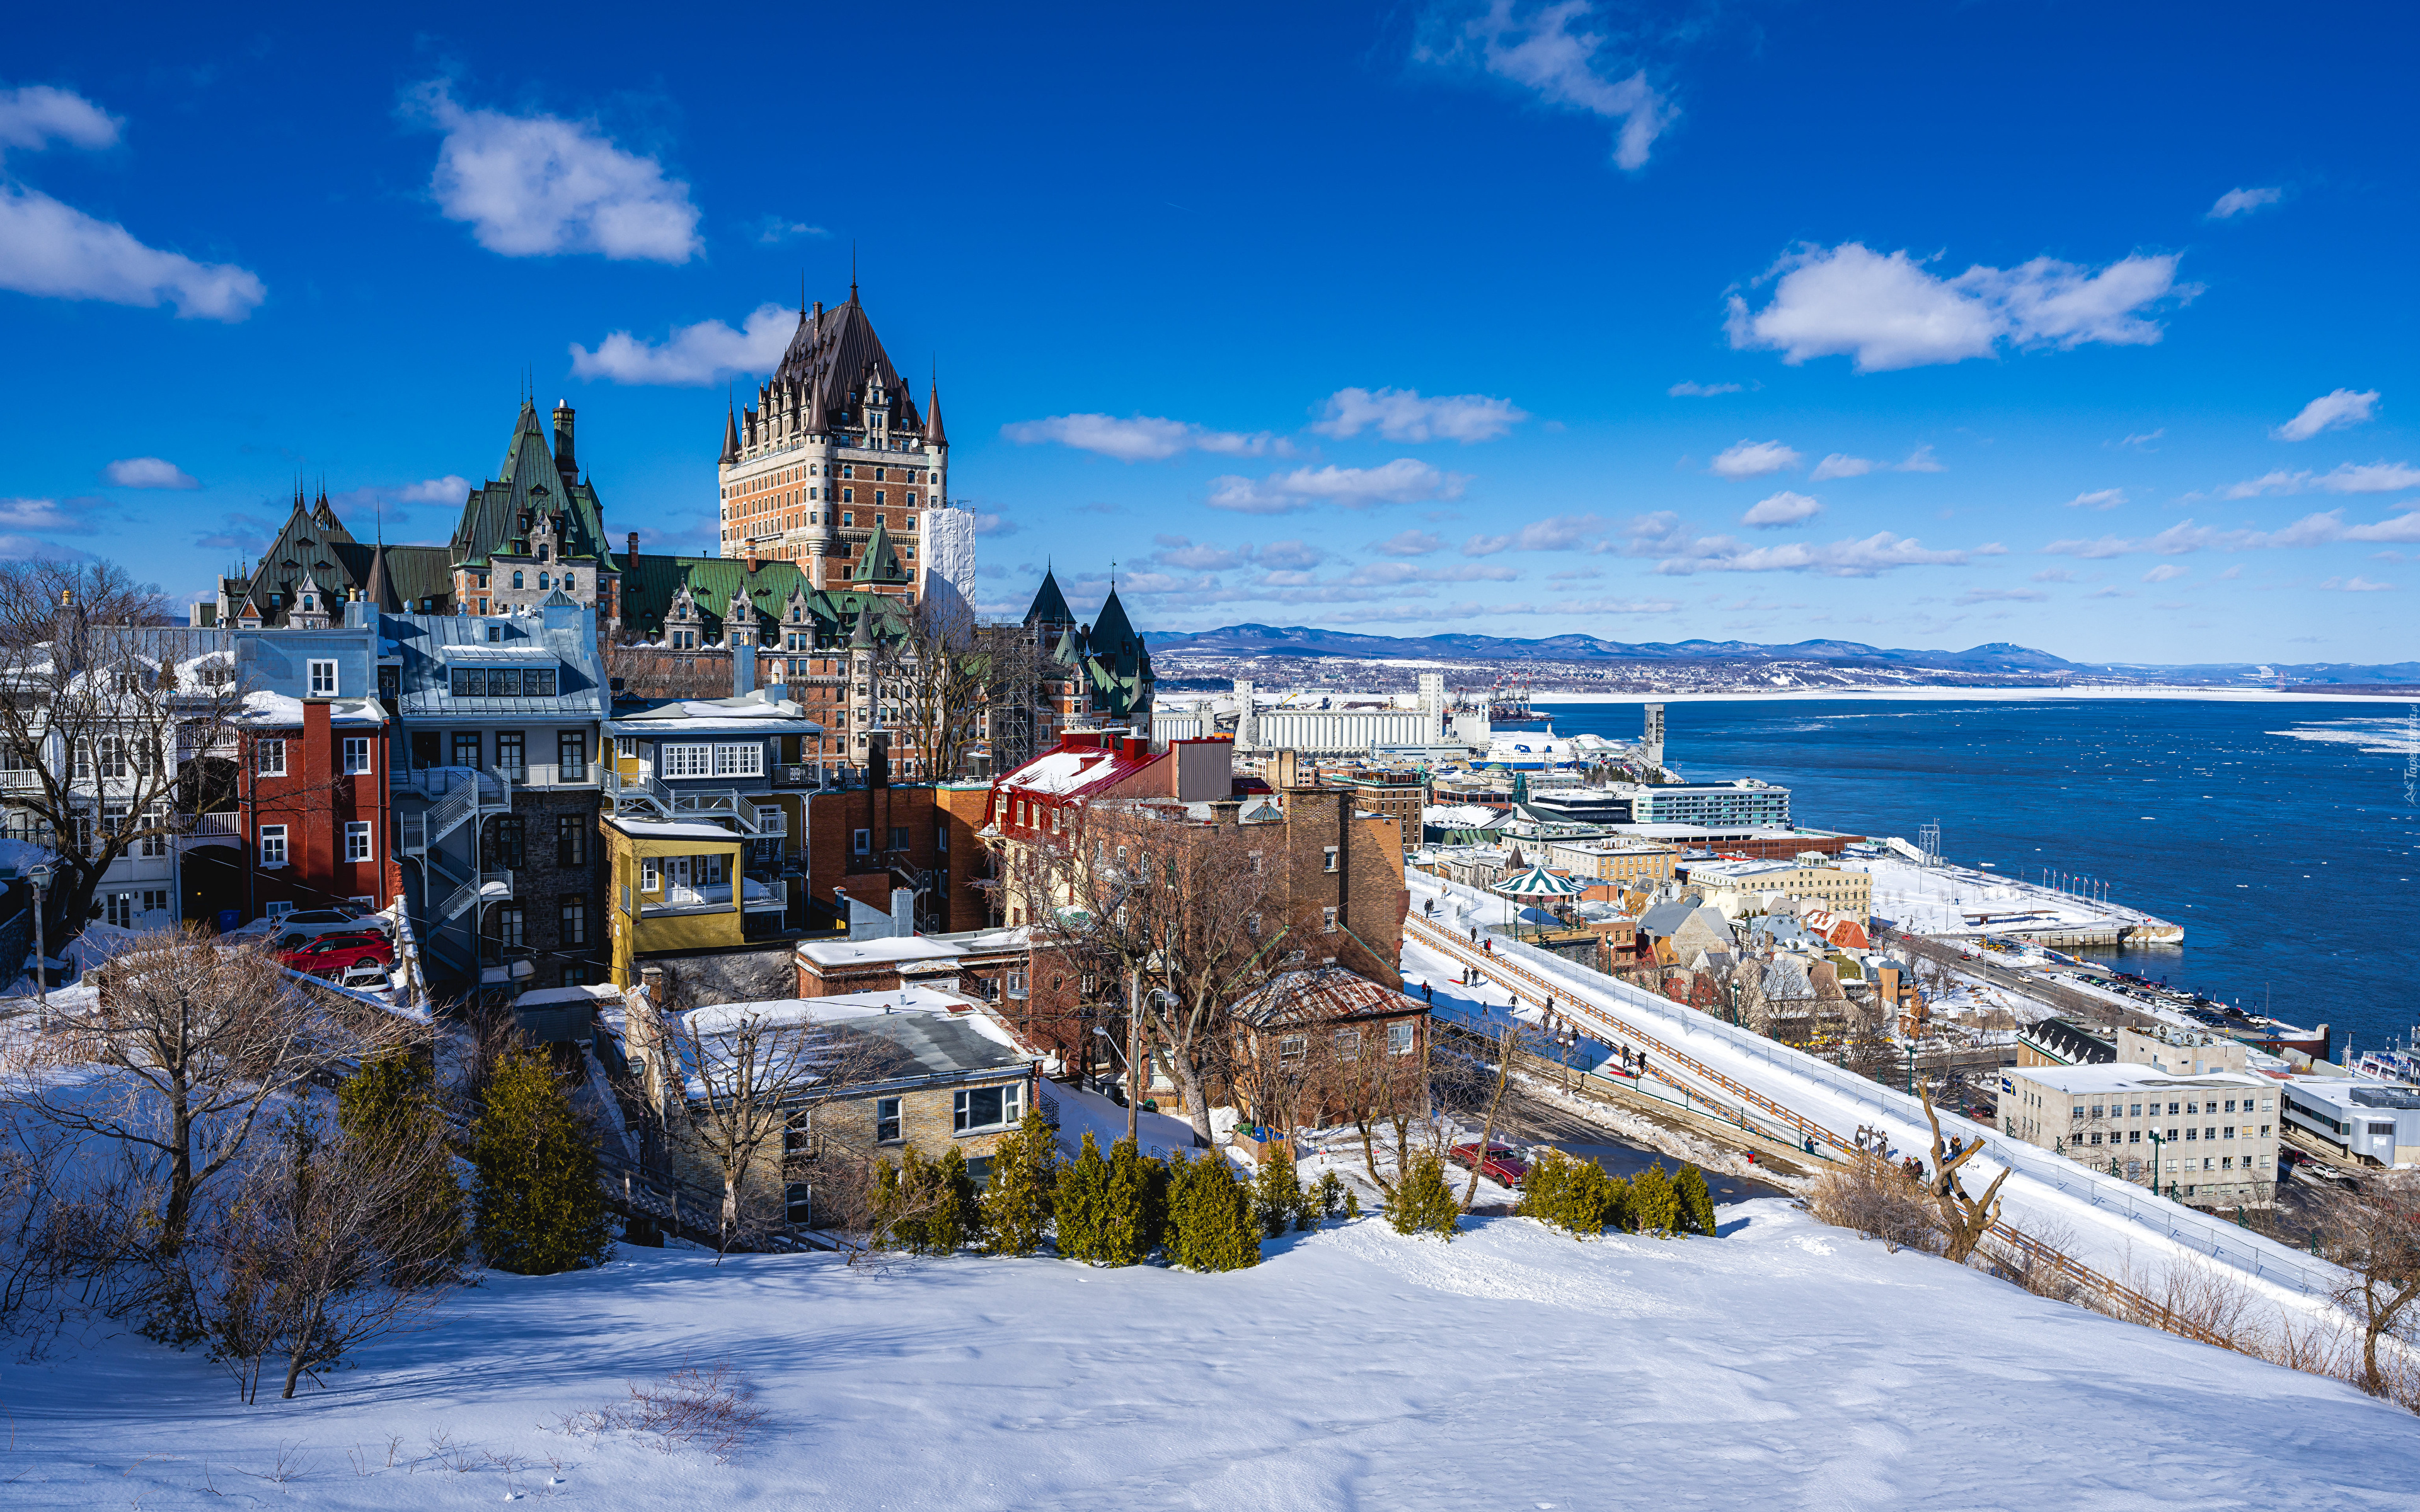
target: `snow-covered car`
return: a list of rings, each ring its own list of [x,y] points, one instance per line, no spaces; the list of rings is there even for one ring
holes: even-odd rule
[[[314,975],[330,975],[364,966],[380,967],[392,964],[395,958],[393,947],[384,935],[372,930],[344,934],[325,934],[315,937],[289,936],[279,944],[278,960],[289,968]]]
[[[291,912],[273,921],[273,934],[281,940],[291,934],[315,935],[334,933],[357,933],[370,930],[391,936],[394,923],[385,917],[349,905],[339,905]]]
[[[1486,1159],[1480,1167],[1481,1176],[1503,1186],[1518,1188],[1526,1179],[1528,1168],[1528,1162],[1516,1153],[1511,1145],[1491,1141],[1487,1147]],[[1460,1167],[1470,1168],[1478,1158],[1478,1145],[1472,1142],[1454,1146],[1449,1152],[1450,1159]]]
[[[391,984],[388,968],[375,964],[358,964],[346,969],[338,980],[338,985],[346,988],[375,992],[387,990]]]

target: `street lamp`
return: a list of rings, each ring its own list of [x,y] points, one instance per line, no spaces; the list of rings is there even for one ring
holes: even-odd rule
[[[2158,1196],[2159,1179],[2161,1168],[2161,1149],[2164,1142],[2156,1129],[2149,1132],[2150,1140],[2154,1147],[2154,1156],[2149,1173],[2149,1184],[2154,1195]]]
[[[47,1031],[47,955],[44,936],[43,917],[46,889],[54,878],[54,868],[47,864],[39,864],[29,869],[28,877],[34,890],[34,923],[36,949],[35,973],[38,990],[38,1026]]]
[[[1916,1054],[1916,1046],[1912,1041],[1906,1048],[1907,1061],[1907,1095],[1914,1096],[1913,1080],[1913,1065]]]

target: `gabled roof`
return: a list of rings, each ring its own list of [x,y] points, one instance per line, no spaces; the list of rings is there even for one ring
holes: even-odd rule
[[[851,401],[870,367],[881,390],[892,396],[892,428],[917,430],[923,425],[910,392],[899,376],[859,301],[853,285],[850,301],[835,308],[805,314],[771,380],[773,386],[799,385],[806,390],[810,406],[820,405],[825,424],[845,425],[863,423]]]
[[[1341,966],[1323,966],[1281,973],[1235,1003],[1230,1011],[1233,1017],[1257,1028],[1426,1013],[1425,1006]]]
[[[1030,625],[1040,624],[1064,624],[1072,626],[1076,622],[1076,617],[1055,579],[1055,573],[1046,567],[1046,575],[1032,604],[1023,618],[1023,623]]]
[[[521,515],[554,514],[559,521],[559,555],[566,560],[593,560],[598,571],[619,571],[604,534],[599,501],[587,482],[566,480],[555,462],[552,440],[532,400],[525,400],[518,416],[499,477],[470,492],[451,544],[452,562],[478,566],[494,554],[526,555],[528,538],[520,524]]]
[[[898,634],[905,606],[895,597],[859,591],[812,589],[799,563],[760,558],[752,574],[744,559],[640,554],[625,560],[621,587],[625,632],[650,640],[659,635],[670,608],[685,586],[698,609],[706,639],[719,639],[735,597],[753,609],[760,626],[784,620],[793,597],[801,598],[815,623],[819,641],[836,641],[846,635],[861,613],[872,612],[875,632],[887,640]]]
[[[851,581],[905,585],[913,579],[901,567],[895,548],[888,533],[884,516],[876,513],[875,528],[862,554],[850,574]]]

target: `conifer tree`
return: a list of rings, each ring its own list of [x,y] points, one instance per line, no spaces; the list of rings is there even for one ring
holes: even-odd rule
[[[981,1216],[990,1254],[1026,1257],[1037,1251],[1051,1221],[1057,1168],[1054,1131],[1044,1122],[1038,1110],[1028,1110],[1016,1133],[1001,1140],[993,1154],[990,1181],[981,1199]]]
[[[479,1247],[489,1266],[525,1274],[552,1273],[600,1261],[611,1246],[594,1146],[575,1115],[546,1056],[535,1051],[517,1051],[504,1056],[495,1069],[473,1138],[473,1162],[479,1178],[475,1217]]]
[[[1261,1234],[1250,1188],[1237,1178],[1225,1157],[1215,1150],[1196,1159],[1177,1158],[1171,1175],[1167,1251],[1170,1263],[1199,1271],[1226,1271],[1258,1264]]]
[[[1400,1179],[1388,1207],[1389,1220],[1398,1233],[1407,1235],[1432,1231],[1450,1242],[1458,1230],[1459,1203],[1450,1191],[1441,1157],[1433,1150],[1414,1155],[1408,1170]]]
[[[1670,1238],[1680,1232],[1683,1219],[1678,1196],[1671,1180],[1659,1163],[1653,1163],[1631,1183],[1634,1219],[1637,1232]]]
[[[1315,1196],[1318,1216],[1323,1219],[1332,1220],[1342,1215],[1347,1195],[1342,1181],[1333,1169],[1323,1173],[1317,1186]]]
[[[1709,1237],[1715,1235],[1717,1226],[1714,1209],[1706,1179],[1699,1168],[1691,1165],[1683,1167],[1675,1183],[1675,1193],[1680,1219],[1688,1228]]]
[[[371,1219],[372,1238],[386,1257],[392,1276],[407,1284],[433,1276],[465,1258],[469,1239],[461,1193],[449,1158],[423,1159],[420,1154],[431,1146],[442,1147],[446,1124],[436,1103],[430,1061],[427,1054],[396,1051],[366,1061],[338,1088],[337,1121],[349,1143],[369,1160],[403,1163],[415,1172],[414,1179]]]
[[[1254,1196],[1255,1215],[1265,1237],[1280,1238],[1287,1232],[1302,1204],[1302,1191],[1292,1161],[1272,1149],[1261,1165]]]
[[[1112,1146],[1102,1213],[1102,1263],[1112,1265],[1140,1264],[1161,1245],[1168,1220],[1169,1200],[1166,1167],[1157,1160],[1141,1156],[1134,1141],[1121,1138]]]
[[[1054,1200],[1057,1250],[1061,1257],[1091,1264],[1113,1263],[1108,1257],[1105,1238],[1109,1166],[1102,1157],[1093,1133],[1083,1133],[1077,1156],[1059,1169]]]

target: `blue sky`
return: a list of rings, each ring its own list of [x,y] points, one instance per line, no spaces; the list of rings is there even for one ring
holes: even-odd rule
[[[397,20],[264,10],[240,23],[181,7],[16,17],[0,88],[0,555],[112,555],[184,598],[272,531],[299,473],[337,496],[356,533],[443,540],[465,486],[497,467],[526,372],[543,403],[568,397],[610,526],[662,549],[708,549],[723,396],[776,356],[799,299],[845,299],[854,244],[866,307],[903,371],[940,370],[957,495],[982,515],[985,603],[1018,609],[1048,561],[1084,606],[1116,571],[1144,630],[1263,623],[1646,640],[1846,638],[1910,647],[2014,640],[2086,660],[2385,660],[2420,656],[2420,402],[2409,269],[2414,228],[2408,10],[1983,5],[1596,7],[1571,4],[1075,8],[811,7],[705,13],[427,7]]]

